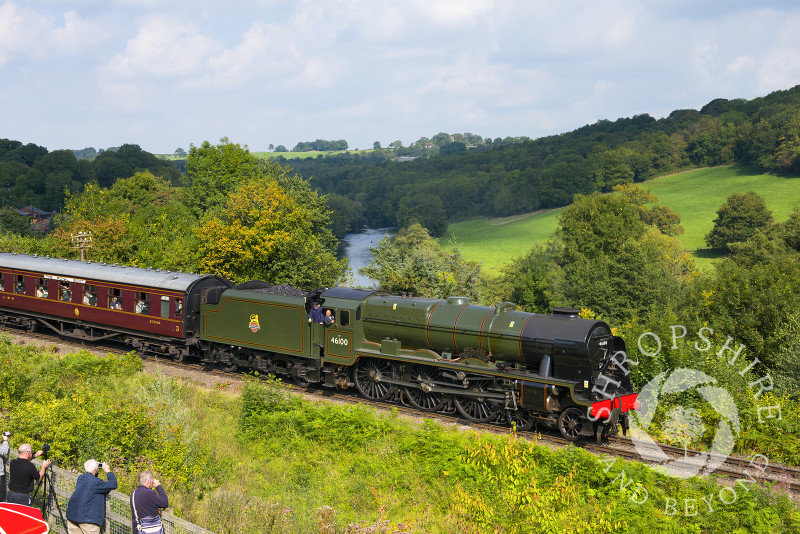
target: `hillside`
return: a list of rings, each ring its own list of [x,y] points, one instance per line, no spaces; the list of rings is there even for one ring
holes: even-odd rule
[[[690,251],[697,266],[702,269],[709,267],[716,256],[705,249],[704,237],[711,230],[717,210],[731,193],[753,191],[763,197],[776,220],[784,221],[793,207],[800,201],[800,177],[782,177],[761,173],[751,168],[735,165],[702,169],[660,177],[641,184],[644,189],[648,188],[667,206],[680,215],[685,232],[679,238],[686,249]],[[497,274],[504,264],[529,251],[534,243],[544,243],[556,228],[560,208],[522,217],[511,217],[503,219],[479,219],[448,225],[447,237],[439,239],[443,246],[449,247],[454,235],[460,251],[466,259],[484,262],[483,270],[489,274]]]

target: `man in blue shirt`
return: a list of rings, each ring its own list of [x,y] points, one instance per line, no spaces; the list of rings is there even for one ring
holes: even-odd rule
[[[324,317],[323,312],[321,308],[319,302],[314,302],[312,308],[309,313],[309,322],[312,323],[324,324]]]
[[[91,459],[85,462],[84,467],[86,472],[79,477],[76,484],[75,490],[69,500],[66,512],[69,534],[99,534],[101,526],[104,522],[106,509],[105,496],[117,487],[117,480],[107,463],[100,464],[97,460]],[[104,481],[97,476],[100,466],[105,472],[108,481]]]

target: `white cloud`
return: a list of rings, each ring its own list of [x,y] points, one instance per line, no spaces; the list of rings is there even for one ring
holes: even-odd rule
[[[59,25],[54,16],[10,2],[5,2],[0,7],[0,66],[12,60],[44,62],[53,58],[83,53],[107,37],[107,32],[95,21],[90,21],[79,16],[75,12],[69,11],[63,14],[63,25]]]
[[[177,20],[153,16],[145,20],[141,25],[135,37],[129,41],[123,52],[114,56],[107,66],[110,71],[122,77],[133,78],[153,76],[162,77],[179,77],[198,73],[208,66],[209,57],[219,52],[222,48],[219,42],[201,32],[190,23]]]
[[[416,16],[424,17],[435,24],[450,28],[472,27],[480,23],[495,7],[491,0],[414,0],[412,4],[416,12]]]

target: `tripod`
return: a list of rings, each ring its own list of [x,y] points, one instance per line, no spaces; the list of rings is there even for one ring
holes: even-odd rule
[[[40,488],[42,488],[42,499],[41,510],[43,518],[47,518],[49,504],[54,502],[64,529],[67,529],[67,522],[60,508],[55,490],[52,481],[52,463],[46,469],[43,477],[39,480],[31,498],[33,505]]]

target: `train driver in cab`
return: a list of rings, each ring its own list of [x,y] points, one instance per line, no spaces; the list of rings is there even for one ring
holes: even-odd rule
[[[309,313],[309,323],[325,324],[324,315],[319,302],[315,301],[312,308]]]

